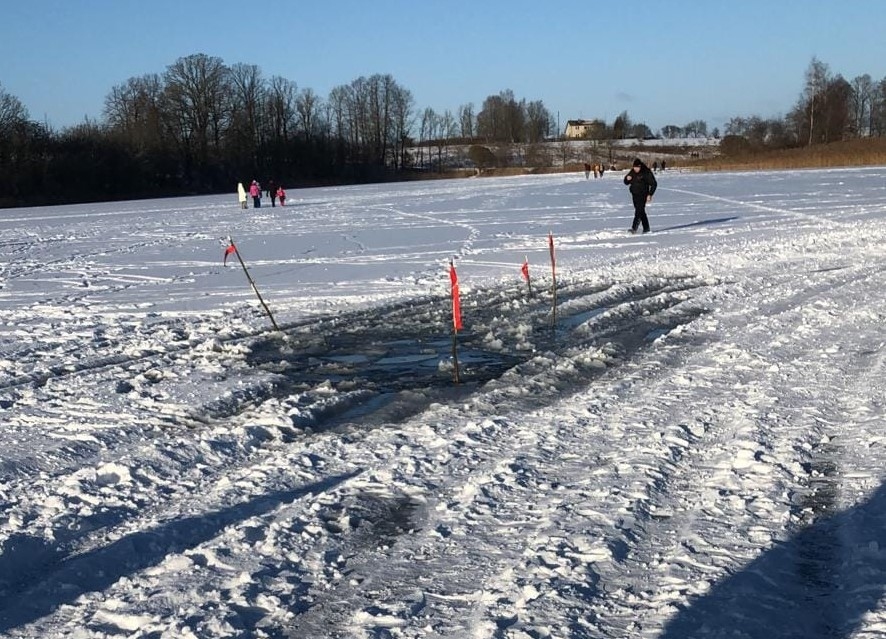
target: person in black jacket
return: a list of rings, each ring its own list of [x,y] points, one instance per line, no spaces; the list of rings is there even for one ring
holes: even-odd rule
[[[635,159],[631,170],[624,178],[624,184],[629,186],[635,210],[635,214],[630,232],[635,234],[642,222],[643,233],[650,232],[650,226],[645,210],[646,204],[650,202],[657,187],[657,182],[653,172],[639,159]]]

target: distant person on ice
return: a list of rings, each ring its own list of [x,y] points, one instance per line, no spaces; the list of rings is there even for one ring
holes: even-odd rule
[[[647,203],[651,202],[654,193],[657,187],[657,181],[652,171],[638,158],[633,161],[632,169],[624,178],[624,184],[629,186],[632,197],[635,213],[630,232],[635,234],[642,222],[643,233],[650,232],[650,227],[645,208]]]
[[[260,208],[261,204],[261,189],[257,181],[253,180],[251,184],[249,192],[251,197],[253,198],[254,208]]]
[[[285,204],[286,195],[285,191],[282,186],[277,187],[276,196],[279,200],[281,207],[286,205]]]
[[[238,198],[241,208],[244,209],[248,208],[246,192],[243,186],[242,181],[237,186],[238,194]]]
[[[275,203],[277,195],[277,188],[274,180],[270,180],[268,184],[267,192],[271,202],[272,207],[275,206]]]
[[[586,180],[590,178],[589,177],[591,171],[591,167],[590,163],[585,162],[584,164],[584,168]]]

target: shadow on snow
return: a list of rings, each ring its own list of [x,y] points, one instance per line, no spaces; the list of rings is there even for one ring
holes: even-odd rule
[[[725,217],[698,221],[679,225],[672,226],[655,230],[660,233],[660,232],[685,229],[703,226],[726,223],[739,219],[739,216],[728,216],[730,217]]]
[[[310,485],[291,490],[274,492],[218,511],[169,521],[153,529],[131,533],[103,547],[77,554],[69,554],[66,550],[43,539],[24,535],[16,535],[7,540],[0,555],[0,634],[43,618],[86,593],[103,591],[121,579],[161,563],[167,556],[191,549],[216,536],[225,528],[271,511],[280,506],[308,495],[329,490],[360,473],[356,472],[328,478]],[[249,624],[249,619],[256,615],[241,615],[240,623]]]
[[[860,628],[867,612],[876,608],[886,589],[886,483],[865,502],[843,512],[828,514],[772,548],[716,585],[706,594],[689,602],[665,627],[659,639],[677,639],[731,637],[754,639],[793,637],[807,639],[811,637],[838,639],[847,638]],[[824,489],[826,499],[832,499],[836,484]],[[819,503],[818,508],[827,514],[828,504]]]

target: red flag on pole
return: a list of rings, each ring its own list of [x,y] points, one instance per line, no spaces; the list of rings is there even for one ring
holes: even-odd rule
[[[231,243],[225,250],[223,263],[226,267],[226,263],[228,256],[236,251],[236,248],[232,241]]]
[[[457,331],[462,329],[462,322],[460,306],[460,297],[457,273],[452,262],[450,262],[450,275],[451,285],[452,307],[454,329]]]
[[[530,279],[529,268],[528,256],[524,256],[524,262],[521,268],[521,272],[523,277],[527,283],[528,293],[532,297],[532,288]]]

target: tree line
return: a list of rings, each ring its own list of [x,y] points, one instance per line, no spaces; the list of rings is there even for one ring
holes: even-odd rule
[[[518,100],[509,90],[489,97],[477,113],[472,103],[461,106],[456,114],[428,109],[418,113],[412,93],[390,75],[377,74],[334,87],[325,99],[282,76],[266,77],[257,65],[241,63],[228,65],[220,58],[200,53],[179,58],[162,72],[133,77],[111,88],[106,97],[102,117],[57,131],[31,119],[25,106],[0,86],[0,205],[36,204],[213,192],[232,190],[238,181],[271,179],[289,186],[383,180],[399,177],[430,161],[430,143],[436,143],[439,156],[441,140],[482,139],[491,142],[530,142],[551,135],[555,124],[541,101]],[[418,146],[418,157],[409,151]]]
[[[198,53],[177,59],[162,72],[133,77],[109,89],[101,117],[58,131],[31,119],[23,103],[0,86],[0,206],[130,198],[232,190],[237,181],[272,179],[290,186],[402,178],[411,171],[443,166],[448,146],[458,144],[517,146],[559,138],[558,124],[541,100],[518,99],[510,89],[488,96],[478,109],[470,102],[455,111],[418,110],[411,92],[389,75],[377,74],[334,87],[326,99],[282,76],[266,77],[257,65],[241,63],[228,65],[220,58]],[[734,117],[726,124],[721,147],[727,153],[818,144],[851,138],[886,135],[886,78],[877,82],[867,74],[848,81],[814,57],[806,72],[803,91],[788,116],[765,119],[757,116]],[[600,129],[607,140],[655,137],[646,123],[634,123],[626,111]],[[683,126],[667,125],[659,131],[660,138],[708,137],[707,123],[697,119]]]
[[[832,72],[829,65],[814,57],[805,72],[803,88],[793,108],[783,117],[764,118],[757,116],[732,118],[724,127],[725,136],[721,143],[721,151],[731,155],[753,152],[757,150],[794,148],[854,139],[886,136],[886,77],[876,82],[868,73],[848,81],[841,74]]]

